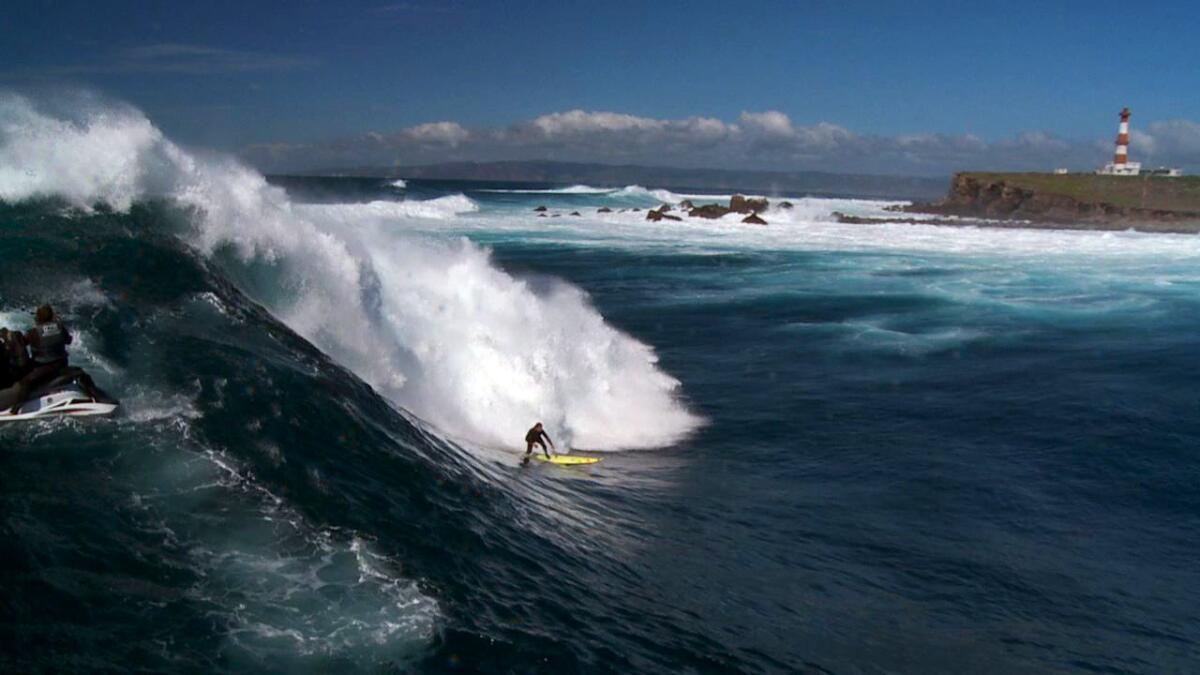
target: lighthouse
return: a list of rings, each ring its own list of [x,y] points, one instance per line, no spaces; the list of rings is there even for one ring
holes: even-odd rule
[[[1129,108],[1125,106],[1119,114],[1120,119],[1113,162],[1107,164],[1098,173],[1106,175],[1137,176],[1141,170],[1140,162],[1128,162],[1129,130],[1129,121],[1131,114]]]
[[[1120,112],[1120,120],[1114,160],[1114,167],[1119,169],[1128,166],[1129,121],[1131,114],[1127,106]]]

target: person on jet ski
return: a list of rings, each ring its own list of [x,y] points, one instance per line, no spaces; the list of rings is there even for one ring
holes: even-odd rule
[[[47,379],[67,367],[68,361],[67,346],[73,342],[73,337],[64,324],[57,316],[50,305],[42,305],[35,312],[35,326],[26,333],[25,337],[30,349],[35,371],[40,371],[37,379]]]
[[[5,327],[0,329],[0,389],[4,389],[12,386],[28,374],[30,367],[30,360],[23,334],[18,331],[11,331]]]
[[[38,387],[52,380],[66,370],[68,365],[67,345],[73,343],[73,337],[62,321],[58,318],[50,305],[42,305],[35,312],[35,326],[25,334],[25,340],[29,347],[32,359],[32,369],[19,381],[20,389],[16,401],[11,410],[12,414],[17,414],[22,405],[28,400],[28,395]],[[90,397],[97,398],[97,393],[90,377],[80,372],[79,383]]]

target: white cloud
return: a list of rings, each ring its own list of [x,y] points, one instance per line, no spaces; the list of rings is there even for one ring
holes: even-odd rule
[[[821,122],[814,126],[808,127],[802,127],[793,131],[796,138],[806,147],[812,149],[824,149],[833,150],[842,146],[858,142],[859,137],[843,127],[828,122]]]
[[[1143,146],[1145,153],[1154,157],[1188,163],[1200,161],[1200,123],[1187,120],[1170,120],[1151,123],[1144,134],[1134,131],[1131,140],[1131,149]]]
[[[1130,145],[1137,149],[1138,153],[1152,156],[1156,154],[1158,145],[1157,140],[1154,136],[1138,130],[1130,130]],[[1111,140],[1103,145],[1111,152],[1115,148]]]
[[[441,121],[417,125],[401,130],[397,136],[420,143],[431,144],[440,144],[455,147],[469,139],[471,134],[468,130],[456,122],[448,121]]]
[[[693,117],[680,121],[679,126],[683,133],[690,135],[699,141],[708,140],[712,141],[726,138],[731,132],[731,127],[720,120],[714,118],[698,117]]]
[[[1068,142],[1042,131],[1027,131],[1019,134],[1013,139],[1000,142],[1008,147],[1021,148],[1033,150],[1065,151],[1069,146]]]
[[[567,134],[579,134],[599,132],[618,132],[635,130],[640,131],[661,129],[664,125],[665,121],[612,112],[589,112],[576,109],[569,111],[543,115],[532,120],[530,124],[547,136],[551,137]]]
[[[1071,141],[1037,129],[990,142],[970,134],[915,133],[892,136],[862,135],[831,122],[800,126],[780,110],[744,111],[732,123],[709,117],[654,118],[616,112],[575,109],[550,113],[504,127],[466,128],[453,121],[430,122],[388,133],[370,133],[356,138],[298,146],[260,145],[246,149],[247,158],[273,170],[472,161],[551,159],[555,160],[741,169],[818,170],[870,173],[912,173],[933,175],[972,169],[1019,170],[1048,170],[1064,165],[1081,171],[1102,165],[1111,155],[1111,141],[1102,139]],[[1131,156],[1151,157],[1155,161],[1200,165],[1200,124],[1182,119],[1151,124],[1142,132],[1135,131]]]
[[[759,113],[743,111],[738,119],[742,127],[752,132],[756,132],[771,136],[787,138],[795,136],[795,132],[790,119],[785,113],[771,110]]]

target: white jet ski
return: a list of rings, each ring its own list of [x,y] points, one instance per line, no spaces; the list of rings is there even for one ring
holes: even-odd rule
[[[26,402],[21,406],[16,414],[10,411],[11,405],[10,401],[15,401],[15,386],[0,391],[0,423],[23,421],[55,416],[85,416],[108,415],[115,411],[120,403],[101,390],[92,385],[95,397],[88,394],[87,389],[80,381],[81,377],[86,378],[82,370],[77,368],[68,368],[66,372],[33,391]]]

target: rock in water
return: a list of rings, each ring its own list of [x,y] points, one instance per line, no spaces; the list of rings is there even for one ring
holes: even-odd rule
[[[679,221],[683,220],[680,217],[664,213],[661,211],[653,210],[647,212],[646,220],[656,222],[663,220]]]
[[[546,206],[542,205],[540,205],[533,209],[533,211],[538,212],[544,212],[548,210]]]
[[[757,213],[752,213],[741,221],[742,223],[753,224],[766,225],[767,221],[758,216]]]
[[[703,206],[697,207],[688,212],[688,215],[692,217],[699,217],[709,219],[718,219],[731,212],[731,210],[718,204],[709,204]]]
[[[769,208],[769,203],[767,199],[751,199],[739,194],[732,196],[730,201],[729,210],[739,213],[755,213],[765,211]]]
[[[608,207],[602,207],[598,209],[597,208],[597,213],[611,213],[612,211],[613,210]]]

